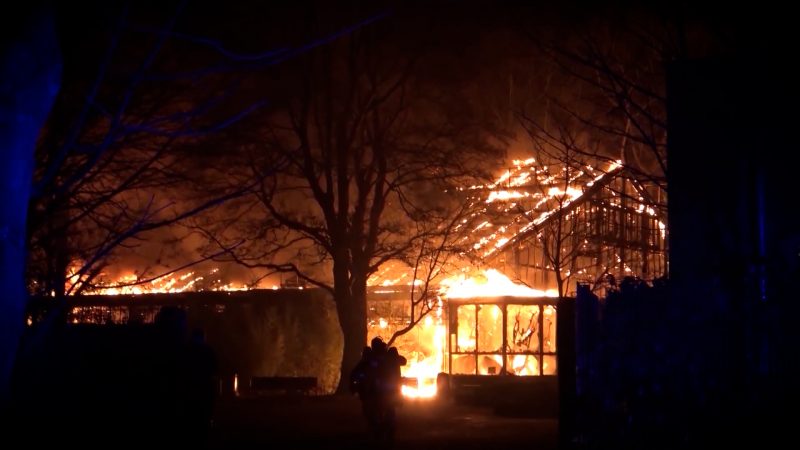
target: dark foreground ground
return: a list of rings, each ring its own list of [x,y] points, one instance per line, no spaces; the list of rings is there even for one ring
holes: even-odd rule
[[[212,448],[275,448],[363,449],[375,447],[368,440],[357,397],[296,397],[276,396],[272,397],[223,399],[218,402],[210,442]],[[557,445],[557,420],[520,417],[502,417],[485,408],[435,401],[408,401],[398,411],[398,429],[394,449],[497,449],[534,448],[540,450],[555,449]]]

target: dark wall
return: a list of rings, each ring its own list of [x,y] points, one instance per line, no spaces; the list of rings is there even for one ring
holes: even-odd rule
[[[722,409],[732,425],[734,413],[749,431],[775,436],[759,426],[779,421],[778,409],[791,404],[788,400],[796,396],[798,365],[793,356],[800,341],[795,323],[799,310],[795,283],[800,279],[800,210],[796,206],[798,192],[796,118],[798,99],[797,73],[783,43],[775,41],[765,45],[755,45],[718,58],[674,63],[668,69],[670,269],[672,305],[694,312],[685,319],[703,325],[699,338],[720,342],[717,350],[710,347],[708,357],[723,355],[725,392],[734,406]]]
[[[746,283],[757,283],[759,266],[771,259],[783,257],[781,249],[787,241],[797,238],[800,215],[792,206],[798,186],[793,164],[798,148],[795,137],[794,111],[798,98],[793,72],[764,57],[748,59],[733,57],[676,63],[669,68],[668,104],[669,110],[669,168],[670,246],[671,276],[672,280],[725,278],[725,282],[739,280]],[[758,296],[762,288],[749,287]]]
[[[204,329],[207,340],[218,356],[220,374],[224,375],[257,376],[293,376],[316,377],[323,392],[332,393],[338,382],[342,348],[342,337],[333,300],[323,290],[301,290],[239,292],[233,295],[232,301],[227,301],[223,312],[214,305],[187,308],[190,327]]]
[[[15,416],[23,436],[30,444],[46,444],[52,436],[63,436],[62,444],[68,440],[81,445],[100,438],[146,440],[163,435],[179,439],[193,433],[193,421],[217,391],[212,375],[227,376],[238,373],[244,381],[249,376],[295,376],[316,377],[322,392],[332,392],[338,381],[342,339],[332,298],[317,289],[228,293],[195,293],[129,297],[72,299],[73,305],[125,305],[130,309],[161,309],[155,323],[103,324],[76,324],[52,321],[58,309],[52,309],[45,319],[28,328],[16,363],[12,392]],[[192,330],[204,330],[206,346],[191,339]],[[37,433],[44,429],[58,430],[55,434]]]

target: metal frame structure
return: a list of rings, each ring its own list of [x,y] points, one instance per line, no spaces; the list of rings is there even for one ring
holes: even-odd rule
[[[458,299],[448,299],[447,304],[448,330],[447,329],[448,343],[447,372],[453,375],[490,375],[513,374],[513,369],[508,366],[510,357],[519,355],[532,356],[536,359],[538,366],[536,373],[526,375],[543,376],[557,375],[557,352],[558,346],[555,329],[551,333],[552,342],[545,342],[545,308],[551,308],[553,318],[548,320],[556,327],[558,298],[545,297],[518,297],[504,296],[502,297],[482,297]],[[536,328],[529,331],[535,334],[537,341],[536,349],[523,351],[515,350],[513,345],[509,343],[509,306],[537,306]],[[480,307],[495,306],[499,308],[501,316],[502,342],[500,349],[484,350],[480,349],[479,315]],[[475,318],[474,322],[475,344],[474,349],[459,349],[459,318],[458,309],[463,306],[475,306]],[[501,356],[500,370],[495,373],[481,373],[478,359],[481,355],[492,357]],[[460,356],[473,356],[475,369],[473,373],[454,372],[453,358]],[[552,365],[546,369],[546,360]]]

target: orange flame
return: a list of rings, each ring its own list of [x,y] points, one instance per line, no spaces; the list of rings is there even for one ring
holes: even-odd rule
[[[200,282],[215,275],[219,272],[219,268],[214,268],[204,276],[198,275],[193,271],[172,274],[159,277],[149,280],[143,280],[141,276],[134,273],[122,275],[111,281],[94,288],[85,290],[82,295],[106,295],[110,296],[121,295],[131,295],[177,293],[198,290]],[[82,263],[78,262],[70,266],[66,283],[66,292],[72,292],[86,282],[86,277],[78,275]],[[213,291],[244,291],[253,289],[253,287],[242,283],[217,284],[222,282],[218,278],[214,287],[207,289]],[[257,286],[262,289],[268,286]],[[277,285],[271,288],[278,289]]]
[[[435,309],[421,322],[417,326],[424,332],[423,334],[431,337],[430,353],[426,356],[419,357],[402,368],[403,377],[416,379],[416,386],[403,385],[401,389],[402,395],[408,398],[428,399],[436,396],[437,392],[436,382],[438,374],[444,370],[446,335],[446,327],[442,319],[443,306],[441,296],[437,301]]]
[[[403,377],[417,379],[416,385],[402,387],[402,394],[408,398],[431,398],[436,396],[437,392],[436,378],[445,367],[447,330],[442,319],[442,300],[440,296],[434,315],[429,316],[417,326],[426,331],[426,335],[432,336],[433,341],[430,346],[433,350],[430,356],[413,361],[403,369]],[[494,269],[488,269],[470,278],[452,277],[442,281],[440,292],[449,298],[487,297],[506,296],[533,297],[558,297],[557,291],[553,289],[543,291],[514,283],[506,276]],[[522,375],[539,375],[539,361],[534,355],[516,355],[510,363],[513,368],[513,372]],[[474,338],[459,334],[459,348],[475,348],[476,343]],[[493,316],[495,320],[501,320],[498,311]],[[502,360],[494,361],[502,366]],[[500,357],[494,354],[495,359]]]
[[[495,269],[486,269],[483,273],[476,276],[464,279],[459,277],[453,277],[443,280],[441,284],[443,292],[448,298],[462,298],[485,297],[507,296],[524,297],[558,297],[557,290],[553,289],[544,290],[534,289],[524,285],[514,283],[507,277]]]

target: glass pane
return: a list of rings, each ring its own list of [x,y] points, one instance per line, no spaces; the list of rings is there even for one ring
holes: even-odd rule
[[[475,305],[460,305],[457,309],[458,330],[457,335],[456,351],[458,352],[475,351],[476,347],[475,330],[476,318]]]
[[[539,362],[536,356],[530,355],[507,355],[507,369],[510,374],[525,376],[539,375]]]
[[[543,352],[556,352],[556,309],[553,305],[544,306],[543,323]]]
[[[497,354],[495,355],[478,355],[478,373],[481,375],[500,375],[502,368],[502,355]]]
[[[552,355],[543,355],[543,375],[553,375],[557,374],[557,361],[556,356]]]
[[[478,351],[483,352],[497,352],[502,351],[502,314],[499,305],[478,305]]]
[[[452,360],[452,365],[451,372],[454,374],[476,374],[476,368],[475,355],[453,355]]]
[[[539,350],[539,338],[538,334],[539,314],[539,306],[535,305],[507,305],[507,328],[508,352],[535,352]]]

